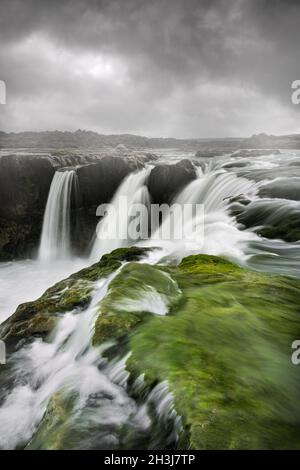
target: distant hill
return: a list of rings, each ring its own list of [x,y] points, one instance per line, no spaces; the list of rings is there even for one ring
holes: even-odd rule
[[[268,135],[264,133],[254,135],[248,139],[244,139],[241,143],[241,148],[249,148],[276,149],[280,148],[283,149],[300,149],[300,134],[283,135],[279,136],[272,135]]]
[[[75,132],[65,132],[57,131],[35,132],[7,133],[0,131],[0,148],[60,148],[114,148],[118,145],[125,145],[128,149],[147,148],[184,148],[194,150],[201,148],[211,147],[232,149],[238,147],[241,139],[186,139],[164,138],[149,138],[130,134],[112,135],[105,135],[90,131],[78,130]]]
[[[129,149],[141,149],[176,148],[194,151],[219,150],[228,151],[246,148],[253,149],[272,149],[277,148],[300,149],[300,134],[277,136],[261,133],[248,138],[211,138],[187,139],[165,138],[150,138],[143,136],[129,134],[111,135],[105,135],[90,131],[80,130],[73,132],[50,131],[40,132],[30,132],[10,133],[0,132],[0,148],[26,148],[51,149],[82,148],[101,149],[114,148],[119,145],[123,145]]]

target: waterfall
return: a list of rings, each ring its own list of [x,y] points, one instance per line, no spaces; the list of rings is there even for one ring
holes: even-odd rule
[[[96,230],[97,234],[91,252],[91,259],[97,261],[103,254],[108,253],[117,248],[131,245],[131,241],[128,235],[128,226],[131,215],[130,210],[133,204],[142,204],[148,208],[150,205],[150,198],[148,190],[145,183],[150,170],[141,170],[140,172],[132,173],[126,177],[117,190],[110,204],[110,208],[106,214],[99,223]],[[127,214],[122,212],[122,201],[126,199],[128,210]],[[117,225],[118,237],[116,237],[115,229]]]
[[[39,260],[46,261],[53,259],[59,259],[69,257],[70,253],[70,208],[72,188],[77,176],[75,170],[67,170],[65,171],[57,171],[54,176],[51,185],[46,206],[43,223],[41,239],[39,251]]]
[[[253,233],[239,230],[239,226],[228,210],[231,198],[243,194],[253,198],[256,193],[257,189],[254,183],[244,178],[219,170],[214,170],[204,174],[199,174],[198,178],[187,185],[177,196],[173,202],[175,210],[166,216],[161,225],[157,230],[152,231],[151,239],[141,244],[148,246],[159,246],[162,250],[162,254],[157,253],[159,257],[170,256],[178,260],[190,254],[202,253],[214,255],[225,256],[242,263],[246,261],[245,249],[249,241],[256,240],[257,236]],[[185,220],[184,238],[176,237],[181,228],[179,224],[181,210],[185,204],[203,204],[203,213],[198,218],[191,214],[190,220]],[[172,220],[176,221],[174,236],[171,240],[162,239],[160,234],[168,231],[168,226],[172,226]]]

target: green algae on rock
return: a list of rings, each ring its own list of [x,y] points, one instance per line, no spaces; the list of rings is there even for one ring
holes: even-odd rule
[[[165,315],[168,311],[180,298],[181,294],[177,284],[168,273],[146,264],[132,263],[128,263],[121,271],[111,282],[107,294],[101,303],[99,309],[99,314],[95,324],[95,331],[93,339],[93,344],[95,345],[108,340],[117,339],[123,337],[139,324],[145,321],[152,314]]]
[[[59,282],[47,290],[39,299],[19,305],[15,313],[2,324],[0,328],[0,338],[10,344],[14,344],[22,339],[31,339],[37,336],[44,337],[53,330],[61,313],[77,309],[81,310],[87,306],[91,299],[94,283],[98,280],[109,275],[127,261],[138,260],[150,250],[143,248],[131,247],[133,248],[122,248],[115,250],[111,253],[103,256],[100,261],[87,268],[83,269],[64,280]]]
[[[132,354],[127,367],[136,374],[145,373],[149,382],[166,380],[174,397],[176,410],[182,417],[189,434],[191,447],[197,449],[247,449],[300,448],[300,412],[299,408],[300,392],[300,371],[290,361],[291,343],[300,332],[299,301],[300,285],[299,281],[278,276],[271,276],[245,270],[217,257],[200,255],[186,258],[178,267],[166,268],[181,289],[183,300],[172,310],[172,314],[164,317],[152,316],[146,324],[139,326],[131,336],[129,344]]]
[[[46,291],[39,299],[19,305],[15,313],[4,322],[0,328],[0,335],[3,340],[14,343],[21,339],[29,339],[36,336],[43,337],[50,333],[55,326],[60,313],[73,310],[74,308],[81,309],[87,305],[90,300],[90,296],[93,288],[92,283],[85,280],[76,279],[71,277],[58,283]]]

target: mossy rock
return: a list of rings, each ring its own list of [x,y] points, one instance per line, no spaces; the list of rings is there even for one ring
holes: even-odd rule
[[[129,337],[129,347],[132,353],[127,366],[133,377],[144,373],[149,385],[166,380],[173,395],[177,412],[182,416],[188,433],[191,447],[197,449],[259,449],[300,448],[300,369],[291,363],[291,342],[300,335],[299,281],[279,276],[271,276],[249,271],[217,257],[201,255],[185,258],[178,267],[150,267],[153,272],[148,285],[162,271],[170,274],[181,290],[181,300],[174,303],[168,316],[151,315],[147,317],[147,323],[139,322]],[[116,294],[123,292],[123,303],[128,307],[134,284],[126,283],[124,275],[124,284],[119,276]],[[136,264],[134,268],[136,280],[142,278],[145,266]],[[111,291],[110,306],[116,300]],[[130,309],[125,313],[130,316]],[[130,265],[126,268],[130,273]]]
[[[108,292],[99,307],[99,314],[95,324],[95,331],[92,344],[97,345],[104,341],[120,339],[126,335],[138,325],[154,314],[163,315],[180,299],[181,294],[177,284],[169,274],[149,265],[136,263],[128,263],[113,280],[110,284]]]
[[[96,281],[102,277],[108,276],[110,274],[120,267],[121,267],[122,263],[134,261],[137,261],[146,256],[151,249],[147,248],[133,246],[128,248],[119,248],[114,250],[110,253],[102,256],[100,261],[87,268],[83,269],[77,273],[71,276],[71,278],[80,279],[84,279],[92,281]]]
[[[65,396],[61,391],[53,395],[50,400],[42,420],[39,425],[37,430],[30,441],[26,446],[26,450],[36,450],[40,449],[47,450],[58,450],[66,447],[66,437],[69,445],[70,445],[70,435],[69,430],[70,426],[69,422],[73,409],[74,401],[73,397]]]
[[[127,261],[137,260],[146,254],[149,250],[145,248],[133,248],[123,248],[115,250],[111,253],[103,256],[100,261],[87,268],[83,269],[64,280],[59,282],[47,290],[39,299],[19,305],[16,312],[3,323],[0,328],[0,338],[6,341],[8,346],[17,344],[19,340],[27,340],[37,336],[44,337],[54,329],[58,319],[62,313],[76,309],[80,310],[86,307],[90,301],[95,282],[100,279],[109,275]]]
[[[0,333],[1,339],[7,342],[8,345],[13,344],[22,339],[30,339],[37,336],[42,337],[46,336],[54,328],[61,313],[77,309],[81,309],[87,305],[90,300],[91,294],[93,287],[92,283],[83,279],[76,279],[71,277],[58,283],[46,291],[39,299],[19,305],[15,313],[4,322],[1,326]]]

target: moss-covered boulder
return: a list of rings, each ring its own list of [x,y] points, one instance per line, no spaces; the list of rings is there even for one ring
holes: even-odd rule
[[[103,301],[96,328],[97,341],[129,333],[129,348],[132,353],[127,366],[133,378],[143,373],[150,388],[157,382],[166,380],[174,397],[176,410],[183,418],[192,449],[251,449],[300,448],[300,369],[291,363],[291,344],[300,334],[299,281],[287,278],[248,271],[217,257],[200,255],[186,258],[178,267],[146,266],[136,263],[127,265],[113,282],[107,296]],[[139,288],[156,289],[163,285],[161,274],[167,274],[167,288],[177,286],[169,291],[169,313],[165,315],[146,315],[146,307],[135,308]]]

